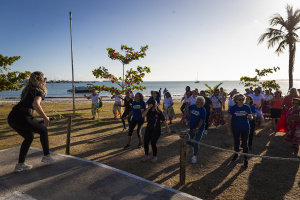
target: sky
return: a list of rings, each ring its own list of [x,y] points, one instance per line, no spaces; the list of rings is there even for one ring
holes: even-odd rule
[[[65,80],[72,80],[70,24],[69,12],[72,11],[73,62],[75,81],[89,81],[100,80],[93,77],[92,70],[104,65],[113,75],[122,76],[123,68],[119,61],[112,60],[108,57],[106,48],[112,48],[121,53],[121,45],[126,45],[138,50],[145,45],[149,45],[146,57],[125,66],[125,70],[139,66],[146,66],[151,68],[151,73],[145,76],[144,81],[193,81],[197,79],[201,81],[228,80],[238,80],[242,76],[255,76],[255,69],[271,68],[277,65],[281,70],[267,77],[267,79],[288,79],[288,50],[279,56],[274,53],[275,48],[268,49],[266,42],[258,45],[258,39],[269,27],[269,21],[273,14],[278,13],[286,18],[286,5],[289,4],[300,9],[300,0],[294,0],[135,0],[117,0],[111,1],[100,0],[0,0],[1,5],[0,20],[1,27],[0,36],[0,54],[7,56],[21,56],[21,58],[10,67],[14,71],[42,71],[48,79]],[[296,51],[294,78],[300,80],[300,52]]]

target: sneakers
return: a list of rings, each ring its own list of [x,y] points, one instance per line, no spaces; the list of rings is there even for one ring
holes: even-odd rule
[[[239,157],[236,153],[232,159],[232,162],[236,162],[239,158]]]
[[[246,160],[244,160],[243,164],[243,168],[248,168],[248,161]]]
[[[127,144],[124,148],[124,150],[127,150],[131,148],[131,147],[132,146]]]
[[[206,136],[208,134],[207,130],[205,130],[204,133]]]
[[[22,172],[23,171],[32,169],[32,165],[28,165],[24,163],[22,164],[16,164],[16,166],[14,170],[14,172],[19,173],[17,172]]]
[[[144,162],[150,159],[151,158],[147,155],[146,155],[140,160],[143,162]]]
[[[57,159],[53,158],[50,154],[47,156],[43,156],[42,160],[40,161],[48,164],[51,164],[57,161],[55,160]]]
[[[142,148],[142,143],[139,143],[138,146],[138,148]]]
[[[122,131],[124,131],[128,128],[126,126],[125,126]]]
[[[194,163],[194,165],[197,161],[197,156],[193,155],[192,159],[192,163]]]
[[[155,156],[153,156],[151,160],[152,164],[153,163],[157,161],[157,157]]]

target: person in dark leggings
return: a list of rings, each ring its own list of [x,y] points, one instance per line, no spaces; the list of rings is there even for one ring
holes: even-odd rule
[[[130,98],[130,93],[128,92],[127,91],[126,96],[124,99],[124,103],[123,107],[125,107],[125,109],[122,116],[121,117],[122,122],[124,127],[123,131],[126,130],[126,126],[124,118],[131,112],[131,105],[133,101],[134,100]],[[130,123],[130,118],[131,117],[127,118],[128,122],[129,125]]]
[[[253,104],[253,98],[249,95],[247,95],[246,98],[246,103],[250,108],[251,112],[252,111],[253,118],[254,119],[249,122],[250,124],[250,132],[248,142],[248,146],[249,150],[252,150],[252,146],[253,138],[255,130],[256,120],[256,108]]]
[[[234,142],[234,150],[239,153],[240,139],[242,142],[241,146],[243,149],[243,153],[248,153],[248,143],[247,145],[249,134],[250,126],[249,121],[253,120],[253,116],[250,108],[248,105],[244,104],[246,97],[242,94],[239,93],[233,96],[233,101],[235,104],[229,109],[228,114],[228,120],[227,133],[230,137],[232,131]],[[245,154],[244,159],[243,167],[246,168],[248,167],[248,162],[247,157]],[[232,163],[238,160],[239,159],[238,154],[235,154],[232,159]]]
[[[44,112],[40,104],[47,92],[46,85],[46,79],[41,71],[32,73],[28,82],[25,88],[23,89],[20,102],[12,109],[8,116],[8,122],[11,127],[20,135],[24,138],[24,140],[21,145],[18,164],[16,166],[14,172],[20,172],[26,170],[30,170],[33,166],[25,164],[25,160],[29,149],[34,138],[33,133],[38,133],[40,136],[40,140],[42,145],[44,156],[41,161],[45,163],[52,163],[56,160],[50,155],[49,150],[48,133],[47,126],[49,126],[50,120]],[[43,123],[39,123],[39,121],[33,117],[33,111],[35,110],[42,117],[44,121]]]
[[[127,116],[123,118],[125,120],[131,117],[132,115],[132,119],[130,123],[128,135],[128,142],[126,146],[123,148],[126,150],[130,148],[131,148],[130,141],[131,143],[132,134],[134,129],[136,125],[138,125],[137,132],[138,139],[139,141],[138,148],[141,148],[142,146],[142,133],[141,133],[143,122],[144,124],[144,119],[142,116],[142,114],[146,108],[146,104],[144,101],[143,95],[142,94],[138,92],[135,96],[135,101],[132,102],[131,111]]]
[[[208,130],[207,132],[209,125],[209,119],[211,112],[211,110],[212,102],[210,98],[206,97],[205,91],[201,90],[203,91],[200,91],[200,96],[203,96],[205,99],[205,103],[203,107],[205,108],[206,112],[205,127],[204,134],[208,134]]]
[[[153,153],[153,158],[152,156],[151,162],[156,162],[157,158],[157,149],[156,145],[159,138],[161,134],[161,120],[167,128],[168,133],[170,134],[171,132],[165,120],[165,118],[161,110],[159,110],[157,101],[153,99],[148,102],[148,108],[142,113],[142,117],[146,117],[147,115],[147,122],[148,122],[145,133],[144,138],[144,147],[145,155],[142,159],[143,162],[148,161],[146,160],[150,159],[149,154],[149,144],[151,140],[151,145]]]
[[[180,109],[183,114],[184,112],[184,108],[185,110],[186,105],[185,101],[187,97],[187,93],[190,92],[190,87],[188,86],[186,86],[186,91],[184,95],[181,100],[181,102],[184,101]]]

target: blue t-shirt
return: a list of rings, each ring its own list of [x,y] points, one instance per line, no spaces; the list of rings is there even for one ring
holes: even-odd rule
[[[256,108],[253,104],[252,106],[251,104],[250,109],[252,113],[252,114],[256,114]],[[253,120],[256,120],[255,116],[254,118],[253,116]]]
[[[132,102],[131,111],[133,111],[133,114],[132,119],[139,120],[144,120],[143,116],[142,118],[142,113],[141,109],[145,110],[146,109],[146,105],[144,101],[140,101],[138,102],[134,101]]]
[[[199,123],[201,118],[203,121],[203,123],[199,130],[199,131],[203,131],[205,126],[206,111],[204,107],[199,108],[198,109],[196,105],[190,105],[189,108],[190,116],[191,114],[190,121],[190,128],[191,130],[197,128],[197,127]]]
[[[160,99],[158,98],[154,99],[156,100],[159,105],[160,105]],[[148,104],[151,99],[152,101],[153,97],[151,96],[146,103]]]
[[[231,127],[232,131],[249,130],[250,128],[249,120],[247,117],[248,114],[252,114],[252,112],[249,106],[245,104],[241,107],[238,107],[237,104],[235,104],[229,109],[228,113],[232,115],[231,122]]]

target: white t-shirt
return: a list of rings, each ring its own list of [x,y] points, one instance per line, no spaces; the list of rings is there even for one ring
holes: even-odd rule
[[[100,94],[96,94],[95,97],[92,93],[89,97],[92,99],[92,103],[98,103],[99,102]]]
[[[190,105],[196,105],[196,97],[191,96],[189,97],[190,101]]]
[[[235,104],[232,99],[233,98],[229,97],[228,103],[228,107],[229,105],[230,107],[234,105],[235,105]]]
[[[211,96],[210,98],[212,102],[212,108],[221,108],[221,106],[220,102],[222,102],[222,97],[220,96],[215,97],[217,96]]]
[[[172,106],[173,101],[171,97],[167,98],[164,98],[163,103],[164,103],[164,107],[165,109],[169,107],[171,104]],[[171,106],[171,108],[172,108],[172,107]]]
[[[264,100],[266,101],[270,101],[273,97],[273,95],[264,95]]]
[[[119,95],[115,95],[114,99],[115,97],[115,101],[122,101],[120,100],[124,97],[120,94]]]
[[[264,99],[264,96],[261,94],[260,93],[257,97],[255,94],[251,94],[251,96],[253,99],[253,104],[261,104],[261,100]]]

